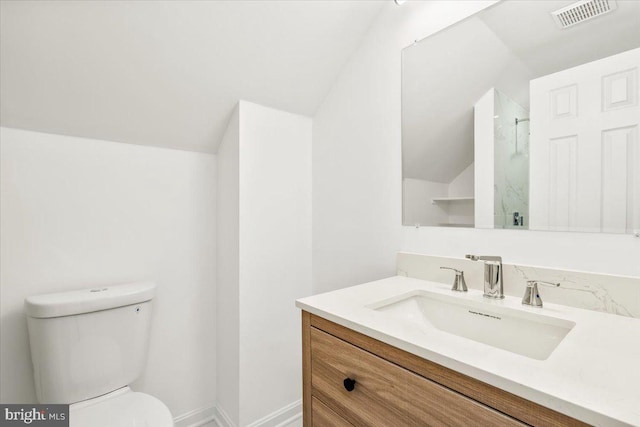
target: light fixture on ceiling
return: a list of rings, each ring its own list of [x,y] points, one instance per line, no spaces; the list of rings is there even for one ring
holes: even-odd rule
[[[396,5],[400,6],[404,4],[407,0],[395,0],[393,1],[397,4]]]

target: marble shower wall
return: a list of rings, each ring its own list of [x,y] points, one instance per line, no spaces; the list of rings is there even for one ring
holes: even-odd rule
[[[496,90],[494,100],[494,192],[494,224],[496,228],[528,228],[529,212],[529,121],[521,122],[516,126],[515,119],[529,119],[529,111],[519,105],[514,101],[504,94]],[[513,221],[514,211],[524,218],[523,226],[514,226]]]
[[[558,304],[631,317],[640,318],[640,277],[617,276],[574,271],[569,271],[531,266],[518,265],[503,263],[504,291],[506,295],[523,298],[527,280],[542,280],[561,283],[559,288],[539,286],[540,295],[544,302]],[[472,261],[462,258],[454,258],[405,253],[397,254],[397,275],[445,283],[453,283],[454,273],[449,270],[441,270],[440,266],[452,267],[463,271],[468,288],[483,290],[484,262]]]

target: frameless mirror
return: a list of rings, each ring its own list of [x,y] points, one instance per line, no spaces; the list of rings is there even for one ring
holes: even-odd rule
[[[402,125],[403,225],[416,225],[628,233],[640,230],[640,150],[639,135],[640,1],[630,0],[551,1],[520,0],[502,2],[404,49],[402,53]]]

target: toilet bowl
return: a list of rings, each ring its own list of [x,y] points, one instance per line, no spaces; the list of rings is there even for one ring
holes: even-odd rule
[[[102,396],[70,405],[70,427],[174,427],[170,411],[160,400],[147,394],[132,391],[129,387],[124,387]]]
[[[70,404],[69,422],[71,427],[174,427],[170,410],[158,399],[150,395],[134,391],[128,386],[145,371],[150,336],[152,303],[156,287],[153,282],[138,282],[125,285],[102,287],[62,293],[34,296],[27,298],[25,304],[37,398],[40,403],[51,404]]]

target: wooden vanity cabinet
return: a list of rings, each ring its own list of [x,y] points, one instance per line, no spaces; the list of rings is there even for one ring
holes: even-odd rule
[[[587,424],[494,387],[319,317],[302,311],[303,364],[303,418],[305,427],[378,426],[392,427],[417,426],[586,426]]]

